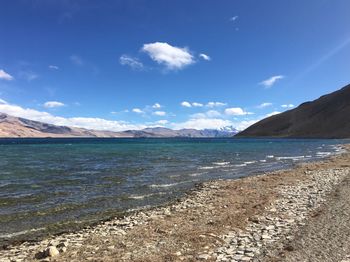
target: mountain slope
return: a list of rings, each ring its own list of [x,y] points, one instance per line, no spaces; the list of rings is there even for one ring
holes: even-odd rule
[[[119,132],[91,130],[80,128],[54,125],[12,116],[2,113],[0,113],[0,137],[127,137],[131,138],[134,137],[230,137],[237,133],[237,131],[231,127],[218,130],[204,129],[206,130],[186,129],[174,130],[162,127],[148,128],[141,130],[131,130]]]
[[[126,137],[129,135],[122,132],[99,131],[80,128],[61,126],[54,125],[11,116],[0,112],[0,137]]]
[[[266,118],[249,127],[235,136],[240,137],[276,137],[319,138],[350,138],[350,84],[341,89],[332,93],[323,96],[311,102],[307,102],[302,104],[296,108],[277,115]]]

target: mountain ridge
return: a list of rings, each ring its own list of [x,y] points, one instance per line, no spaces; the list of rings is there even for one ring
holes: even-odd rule
[[[264,119],[252,125],[235,136],[238,137],[275,137],[298,138],[350,138],[350,85],[347,85],[342,88],[334,92],[322,96],[315,100],[306,102],[301,104],[296,108],[284,112]]]
[[[24,138],[34,137],[43,138],[50,137],[54,138],[61,137],[106,137],[115,138],[122,137],[126,138],[147,137],[164,137],[162,138],[171,137],[230,137],[239,132],[231,127],[226,130],[205,129],[203,130],[191,129],[186,129],[174,130],[163,127],[158,127],[146,128],[142,130],[130,130],[115,132],[117,131],[109,131],[93,130],[81,128],[55,125],[13,116],[0,112],[0,137],[7,138],[23,137]]]

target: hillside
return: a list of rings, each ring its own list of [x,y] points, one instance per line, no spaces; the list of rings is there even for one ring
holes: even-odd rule
[[[307,138],[350,138],[350,84],[341,89],[332,93],[322,96],[316,100],[304,103],[296,108],[277,115],[266,118],[249,127],[235,136],[240,137],[284,137]]]
[[[0,112],[0,137],[127,137],[131,138],[134,137],[231,137],[238,132],[233,128],[217,130],[205,129],[206,130],[186,129],[174,130],[162,127],[148,128],[141,130],[130,130],[118,132],[93,130],[73,127],[61,126],[54,125],[40,122],[12,116]]]

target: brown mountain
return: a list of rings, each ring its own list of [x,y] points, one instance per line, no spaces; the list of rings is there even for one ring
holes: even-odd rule
[[[0,112],[0,137],[128,137],[128,134],[121,132],[101,131],[91,130],[80,128],[68,127],[64,126],[60,126],[34,121],[23,118],[14,117]]]
[[[316,100],[304,103],[296,108],[277,115],[266,118],[249,127],[235,136],[240,137],[284,137],[307,138],[350,138],[350,84],[341,89],[332,93],[322,96]]]
[[[230,128],[218,130],[205,129],[207,130],[186,129],[174,130],[162,127],[148,128],[141,130],[131,130],[118,132],[108,131],[102,131],[71,127],[54,125],[12,116],[0,112],[0,137],[68,137],[145,137],[230,137],[237,133],[235,129]]]

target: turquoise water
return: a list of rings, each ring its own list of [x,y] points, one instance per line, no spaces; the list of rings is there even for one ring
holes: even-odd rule
[[[0,139],[0,242],[17,239],[26,239],[51,233],[55,233],[120,214],[133,209],[162,204],[182,195],[197,183],[215,179],[232,179],[257,173],[289,167],[301,161],[308,161],[321,158],[340,151],[335,145],[346,142],[341,140],[245,139],[145,139]]]

